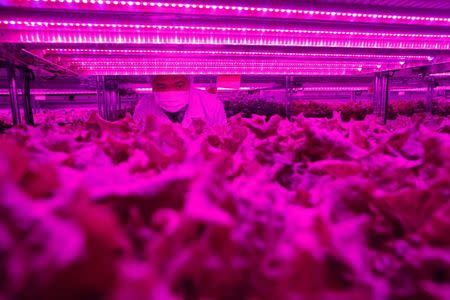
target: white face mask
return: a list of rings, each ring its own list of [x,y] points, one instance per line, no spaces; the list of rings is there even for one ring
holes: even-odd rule
[[[155,102],[164,110],[170,112],[177,112],[179,111],[188,104],[190,95],[189,91],[166,91],[164,92],[155,92],[154,94]]]

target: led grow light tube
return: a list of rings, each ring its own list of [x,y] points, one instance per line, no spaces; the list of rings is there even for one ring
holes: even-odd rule
[[[173,66],[151,66],[147,67],[132,68],[128,67],[92,68],[81,70],[80,72],[86,75],[169,75],[173,74],[176,75],[180,74],[193,75],[217,75],[221,74],[236,75],[265,75],[269,74],[274,75],[290,75],[313,76],[342,76],[355,74],[358,71],[343,69],[325,69],[321,70],[313,69],[309,69],[275,68],[251,68],[245,67],[225,68],[215,67],[217,68],[185,67],[181,66],[177,67]]]
[[[227,32],[253,34],[276,34],[297,35],[301,34],[308,35],[330,35],[340,37],[345,36],[360,37],[376,37],[410,38],[443,39],[450,39],[450,35],[440,34],[401,33],[383,32],[342,31],[330,30],[285,29],[275,28],[236,27],[208,26],[172,25],[139,24],[125,23],[118,23],[72,22],[57,22],[46,20],[19,20],[10,19],[6,20],[0,20],[0,24],[4,26],[17,27],[37,27],[45,29],[54,29],[66,28],[69,30],[74,29],[77,31],[86,29],[90,31],[96,29],[108,28],[109,32],[111,28],[120,30],[127,29],[146,31],[173,32],[188,31],[191,35],[200,32],[206,33],[217,32],[223,33]]]
[[[228,35],[213,35],[209,34],[201,35],[197,35],[187,32],[184,34],[162,34],[158,33],[142,34],[138,33],[132,34],[103,32],[99,33],[91,32],[86,33],[80,32],[66,32],[62,31],[44,32],[21,31],[16,33],[6,32],[3,37],[3,42],[19,43],[74,44],[131,44],[148,45],[152,44],[167,45],[218,45],[263,46],[304,47],[341,48],[410,49],[441,50],[450,50],[450,40],[434,41],[428,39],[420,40],[405,40],[404,38],[392,40],[378,39],[365,39],[335,37],[331,38],[296,36],[281,37],[260,35],[256,36],[236,35],[232,34]]]
[[[425,87],[421,87],[419,88],[394,88],[391,90],[389,91],[398,92],[427,92],[429,88]],[[439,91],[444,90],[442,91],[449,90],[450,90],[450,86],[438,86],[434,88],[435,91]]]
[[[217,66],[226,67],[231,67],[238,66],[243,67],[276,66],[282,68],[292,68],[300,66],[303,68],[351,68],[356,69],[362,66],[360,62],[329,62],[321,63],[306,61],[278,60],[250,60],[237,58],[235,59],[216,59],[194,58],[173,58],[151,59],[143,58],[137,59],[121,58],[106,58],[100,61],[95,58],[74,58],[69,61],[75,66],[88,67],[145,67],[159,65],[167,65],[172,64],[176,65],[189,66],[213,67]],[[366,63],[364,67],[375,69],[378,63]]]
[[[442,73],[438,73],[430,74],[431,77],[450,77],[450,72],[446,72]]]
[[[147,54],[166,55],[184,55],[188,56],[193,55],[222,56],[248,56],[253,57],[258,56],[295,57],[319,57],[327,58],[331,57],[336,58],[349,58],[372,59],[397,60],[428,60],[428,56],[408,55],[386,55],[364,54],[314,53],[302,53],[274,52],[239,51],[197,50],[157,50],[135,49],[94,49],[72,48],[49,48],[45,49],[45,54],[56,54],[61,55],[70,54],[109,55],[143,55]]]
[[[30,93],[32,94],[30,95],[95,95],[97,91],[87,90],[65,89],[57,89],[53,90],[47,89],[31,89]],[[5,89],[0,89],[0,95],[9,95],[9,90]],[[22,94],[22,90],[21,89],[17,89],[17,94]]]
[[[11,2],[18,6],[34,8],[38,7],[71,10],[89,9],[90,10],[101,10],[156,13],[189,14],[194,14],[220,16],[252,17],[261,18],[281,18],[315,20],[323,20],[353,22],[371,22],[396,24],[433,25],[448,25],[450,21],[450,17],[443,17],[425,16],[401,14],[377,13],[358,11],[345,11],[309,9],[297,9],[274,7],[270,7],[223,5],[217,5],[208,3],[200,4],[168,2],[131,1],[101,0],[33,0],[21,1],[17,0]]]

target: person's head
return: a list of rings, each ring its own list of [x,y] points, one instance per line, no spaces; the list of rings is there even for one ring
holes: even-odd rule
[[[190,82],[188,76],[182,75],[159,75],[154,78],[152,82],[152,86],[155,98],[155,102],[163,109],[169,112],[176,112],[180,110],[187,105],[189,101],[190,91]]]
[[[190,86],[190,84],[189,77],[185,75],[159,75],[155,76],[152,82],[153,91],[157,92],[176,91],[184,91],[189,90]]]

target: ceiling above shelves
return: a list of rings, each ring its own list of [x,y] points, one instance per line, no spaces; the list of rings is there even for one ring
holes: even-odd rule
[[[368,74],[379,71],[405,68],[449,61],[450,55],[450,13],[444,16],[447,1],[397,1],[394,5],[390,1],[376,0],[333,1],[329,0],[305,1],[300,5],[298,1],[284,1],[277,6],[266,1],[190,2],[113,1],[107,0],[10,0],[2,2],[0,14],[0,39],[3,45],[16,45],[20,50],[13,54],[20,59],[25,51],[68,70],[81,75],[139,75],[162,74],[222,74],[327,76]]]

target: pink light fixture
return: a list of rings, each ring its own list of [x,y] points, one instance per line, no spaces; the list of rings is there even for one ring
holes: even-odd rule
[[[185,55],[189,56],[193,55],[222,56],[247,56],[251,57],[260,56],[269,56],[295,58],[299,57],[336,58],[346,58],[395,60],[401,59],[406,60],[427,60],[427,56],[413,55],[377,55],[371,54],[323,53],[300,53],[278,52],[233,51],[201,50],[157,50],[135,49],[99,49],[77,48],[47,48],[44,53],[49,54],[67,55],[76,54],[103,55],[173,55],[177,56]]]
[[[56,22],[45,20],[0,20],[1,25],[6,26],[23,28],[30,27],[40,27],[41,30],[59,30],[63,28],[75,29],[72,31],[84,31],[95,32],[97,28],[102,33],[106,27],[111,32],[111,28],[121,32],[125,32],[130,31],[135,32],[134,30],[154,32],[182,32],[189,31],[190,35],[204,33],[211,34],[211,31],[221,33],[227,32],[240,33],[248,35],[255,35],[280,34],[288,36],[297,35],[311,35],[343,37],[362,37],[366,38],[370,37],[377,38],[410,38],[415,39],[419,38],[445,40],[449,41],[450,35],[442,34],[399,33],[383,32],[340,31],[334,30],[315,30],[293,29],[265,28],[243,27],[200,26],[180,25],[166,25],[144,24],[101,23],[69,22]]]
[[[366,87],[361,87],[353,86],[347,87],[343,86],[339,86],[337,87],[304,87],[302,91],[307,92],[337,92],[356,91],[366,91],[369,89]]]
[[[137,75],[135,76],[144,75],[200,75],[217,75],[221,74],[238,75],[265,75],[270,74],[266,71],[262,70],[258,71],[254,71],[242,69],[236,69],[235,71],[229,70],[216,70],[194,71],[191,69],[144,69],[131,69],[127,68],[125,69],[100,69],[88,72],[85,74],[92,75],[119,75],[128,76]],[[345,70],[339,71],[338,70],[332,71],[312,71],[302,70],[300,71],[276,71],[269,73],[273,75],[287,75],[310,76],[341,76],[352,75],[351,72],[346,72]]]
[[[366,62],[354,60],[350,61],[326,62],[311,60],[260,58],[224,57],[220,58],[214,57],[194,57],[190,56],[174,57],[126,57],[120,58],[103,56],[101,59],[93,57],[78,57],[64,58],[63,56],[59,62],[68,68],[74,71],[90,75],[102,75],[127,74],[131,75],[154,74],[207,74],[211,75],[224,74],[239,74],[260,75],[267,74],[290,75],[298,74],[311,75],[352,75],[369,73],[380,69],[382,65],[374,62]],[[383,66],[386,69],[398,67],[398,61],[388,63],[384,63]],[[418,61],[416,64],[421,65]]]
[[[87,90],[65,89],[57,89],[53,90],[49,89],[31,89],[31,94],[34,95],[95,95],[97,91]],[[5,89],[0,89],[0,95],[9,95],[9,90]],[[22,89],[17,89],[18,94],[22,94]]]
[[[0,35],[3,43],[22,44],[24,49],[47,60],[87,75],[199,74],[298,75],[330,76],[335,75],[361,75],[408,66],[421,65],[431,61],[429,55],[436,53],[440,62],[450,48],[449,18],[403,15],[340,11],[306,10],[271,7],[219,5],[207,3],[200,4],[161,2],[105,0],[6,0],[6,5],[11,9],[0,15]],[[382,23],[393,26],[372,26],[351,22]],[[319,21],[321,23],[295,22],[291,20]],[[334,21],[328,26],[323,26],[324,21]],[[29,14],[24,10],[10,7],[28,8]],[[131,18],[133,14],[139,14],[139,18]],[[283,23],[284,19],[293,19]]]
[[[131,32],[114,31],[107,28],[100,30],[87,30],[79,23],[63,23],[16,21],[11,26],[11,21],[1,21],[0,29],[7,26],[8,30],[3,33],[3,42],[18,43],[58,43],[77,44],[81,43],[88,44],[122,44],[201,45],[277,46],[290,47],[364,48],[421,49],[450,50],[450,36],[444,35],[403,34],[379,33],[359,33],[332,31],[294,30],[272,29],[267,33],[263,33],[262,29],[249,30],[240,28],[215,29],[214,33],[206,30],[202,27],[164,26],[148,25],[152,30],[142,32],[138,30]],[[24,29],[12,30],[8,27],[16,27],[16,24],[38,28],[35,30]],[[70,24],[75,24],[77,30],[61,30],[65,27],[70,27]],[[85,25],[89,28],[103,27],[100,24],[89,24]]]
[[[411,24],[430,25],[434,26],[439,25],[447,26],[450,22],[450,17],[443,17],[425,16],[401,14],[377,13],[358,11],[334,11],[284,8],[276,7],[243,6],[225,5],[217,5],[208,3],[200,4],[165,2],[131,1],[91,0],[14,0],[10,2],[16,6],[23,7],[80,10],[80,9],[91,10],[127,11],[132,12],[184,14],[245,17],[270,18],[281,18],[292,19],[341,21],[348,22],[370,22],[396,24]]]
[[[399,92],[427,92],[429,88],[425,87],[420,87],[418,88],[394,88],[390,91]],[[438,86],[433,89],[436,91],[443,91],[450,90],[450,86]]]
[[[243,90],[247,90],[258,89],[255,87],[256,88],[248,87],[241,87],[237,89],[230,88],[226,88],[218,87],[217,90],[220,91],[230,91]],[[137,93],[145,94],[146,93],[152,93],[154,89],[150,88],[146,88],[140,87],[141,88],[136,88],[133,90]],[[209,88],[205,87],[196,87],[196,89],[201,90],[206,90]]]
[[[140,93],[152,93],[153,91],[153,89],[151,88],[142,87],[138,88],[135,88],[135,90],[134,88],[135,92]]]
[[[368,91],[368,87],[364,86],[347,86],[349,87],[341,86],[337,86],[333,87],[304,87],[302,91],[305,92],[343,92],[364,91]],[[422,88],[393,88],[392,91],[395,92],[426,92],[427,88],[420,87]],[[151,93],[153,89],[151,88],[137,88],[134,90],[138,93]],[[442,86],[434,88],[436,90],[450,90],[450,86]],[[258,89],[257,87],[240,87],[239,90],[245,90]],[[216,90],[223,91],[228,91],[235,90],[237,89],[223,88],[219,88]],[[204,90],[208,88],[202,87],[197,89]]]
[[[230,74],[265,75],[266,74],[289,75],[297,74],[298,75],[350,75],[357,72],[356,68],[350,65],[346,66],[337,64],[333,65],[321,64],[301,64],[293,62],[265,61],[257,61],[235,60],[225,61],[221,60],[217,61],[203,61],[168,60],[164,59],[159,61],[135,62],[107,61],[96,62],[91,60],[74,62],[70,68],[77,69],[82,73],[88,75],[141,75],[164,74],[205,74],[209,75]]]
[[[32,95],[95,95],[97,91],[87,90],[82,90],[60,89],[56,90],[46,89],[32,89],[31,92]],[[305,92],[334,92],[357,91],[366,91],[369,89],[366,87],[359,87],[355,86],[347,87],[340,86],[338,87],[306,87],[302,90]],[[395,92],[426,92],[428,88],[424,87],[418,88],[393,88],[392,91]],[[139,87],[134,90],[138,93],[151,93],[153,88],[149,87]],[[450,90],[450,86],[440,86],[434,89],[440,91]],[[9,91],[6,89],[0,89],[0,95],[9,95]],[[257,89],[257,87],[241,87],[240,90],[246,90]],[[233,89],[219,88],[217,90],[226,91]],[[203,86],[198,89],[205,89]],[[21,90],[18,90],[18,93],[21,94]]]
[[[438,73],[430,74],[431,77],[446,77],[450,78],[450,72],[444,72],[442,73]]]
[[[351,87],[339,86],[337,87],[304,87],[302,91],[307,92],[330,92],[351,91],[368,91],[368,87],[355,87],[357,86]],[[395,88],[391,89],[391,91],[396,92],[424,92],[428,91],[426,87],[415,88],[409,87],[411,88]],[[450,90],[450,86],[439,86],[434,89],[439,91],[442,90]]]
[[[193,58],[183,57],[182,59],[178,58],[164,58],[160,59],[140,58],[112,58],[100,60],[100,61],[96,58],[76,58],[69,60],[74,66],[89,67],[127,66],[138,67],[143,67],[164,64],[178,64],[188,66],[195,66],[210,67],[221,66],[225,67],[246,66],[252,67],[255,66],[276,66],[282,68],[294,68],[299,65],[303,68],[326,68],[330,69],[337,68],[351,68],[356,70],[362,66],[359,62],[320,62],[310,61],[288,60],[274,60],[230,58],[225,59],[205,58]],[[376,63],[366,63],[365,66],[369,68],[376,68]]]
[[[132,44],[147,45],[151,44],[170,45],[234,45],[259,46],[311,47],[348,48],[407,49],[450,50],[450,42],[425,41],[381,40],[368,40],[329,38],[331,39],[309,38],[288,38],[262,37],[258,38],[231,36],[197,36],[188,34],[184,36],[176,35],[166,35],[152,34],[148,35],[142,34],[87,33],[47,32],[21,32],[18,34],[13,34],[9,33],[4,36],[4,42],[39,43],[60,44],[58,43],[71,44]]]

